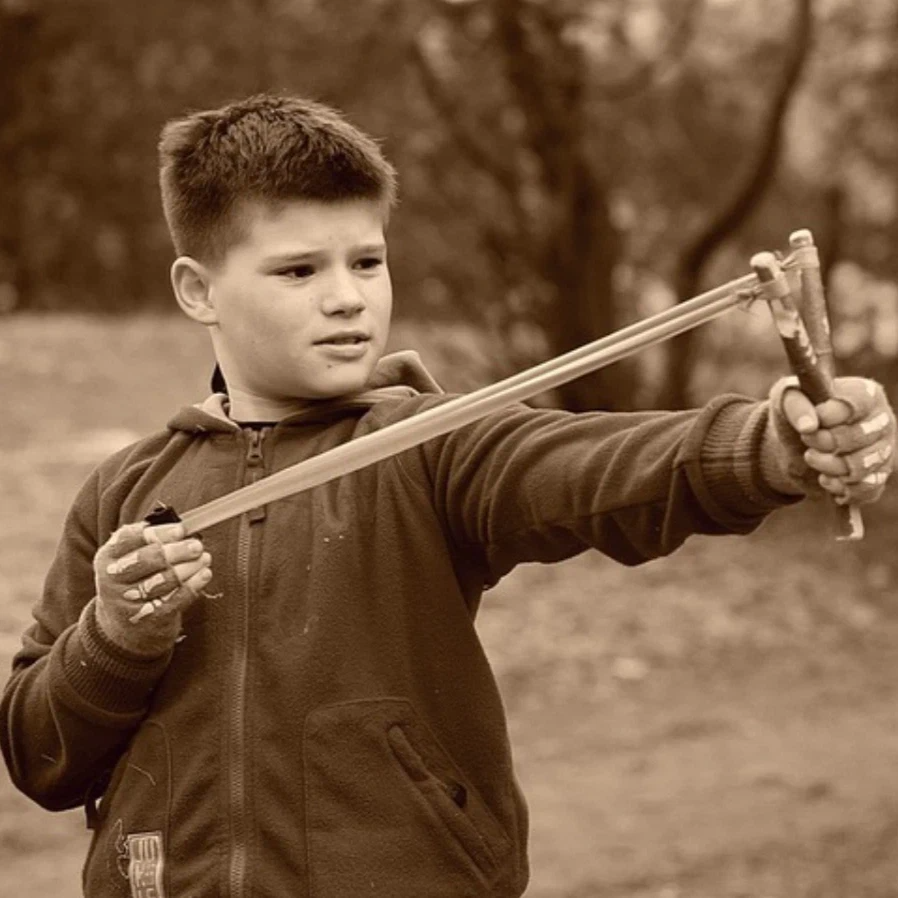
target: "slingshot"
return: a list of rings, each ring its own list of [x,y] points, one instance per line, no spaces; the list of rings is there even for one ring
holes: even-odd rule
[[[181,521],[190,535],[266,504],[322,484],[382,460],[478,420],[494,412],[602,368],[717,318],[732,308],[759,299],[767,300],[800,386],[816,404],[832,395],[832,353],[818,258],[811,231],[800,230],[790,235],[791,254],[780,261],[773,253],[759,254],[752,259],[753,274],[745,275],[595,341],[488,386],[450,400],[383,429],[365,435],[179,515],[167,506],[161,506],[146,519],[153,524]],[[857,539],[863,536],[863,523],[857,508],[838,505],[838,539]]]

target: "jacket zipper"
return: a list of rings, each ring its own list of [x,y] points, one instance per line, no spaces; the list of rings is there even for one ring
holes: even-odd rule
[[[265,518],[265,507],[246,513],[240,518],[236,559],[237,576],[240,590],[236,610],[238,617],[232,664],[232,686],[229,782],[230,829],[231,843],[229,878],[229,891],[231,898],[242,898],[245,888],[248,856],[249,826],[246,786],[246,705],[248,682],[248,666],[251,576],[251,560],[253,541],[253,526]],[[267,428],[245,430],[248,445],[245,463],[244,483],[249,484],[258,480],[264,473],[264,460],[262,446]]]

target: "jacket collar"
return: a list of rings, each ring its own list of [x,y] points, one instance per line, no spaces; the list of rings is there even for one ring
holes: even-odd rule
[[[418,353],[412,350],[403,350],[384,356],[377,364],[365,389],[358,393],[327,400],[310,400],[304,408],[283,419],[281,424],[326,420],[350,409],[368,409],[385,400],[409,398],[422,393],[443,393],[441,389],[425,367]],[[228,416],[228,397],[226,392],[216,391],[200,403],[183,408],[172,418],[168,425],[171,430],[193,432],[231,432],[240,429],[240,425]],[[225,385],[216,367],[217,376],[213,374],[213,385],[217,387]]]

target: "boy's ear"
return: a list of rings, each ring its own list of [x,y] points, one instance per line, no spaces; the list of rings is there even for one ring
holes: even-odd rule
[[[218,320],[216,311],[211,300],[211,283],[210,272],[203,264],[188,256],[182,256],[177,258],[172,265],[170,274],[173,291],[182,310],[192,319],[207,326],[215,325]]]

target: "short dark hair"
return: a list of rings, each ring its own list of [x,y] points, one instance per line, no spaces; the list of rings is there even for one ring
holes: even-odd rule
[[[159,144],[160,183],[163,209],[175,250],[210,263],[218,262],[241,235],[240,205],[247,201],[278,203],[295,199],[329,202],[363,199],[382,203],[385,216],[396,201],[396,172],[382,153],[376,141],[346,121],[340,113],[330,107],[306,99],[261,94],[215,109],[197,112],[169,121],[163,128]]]

